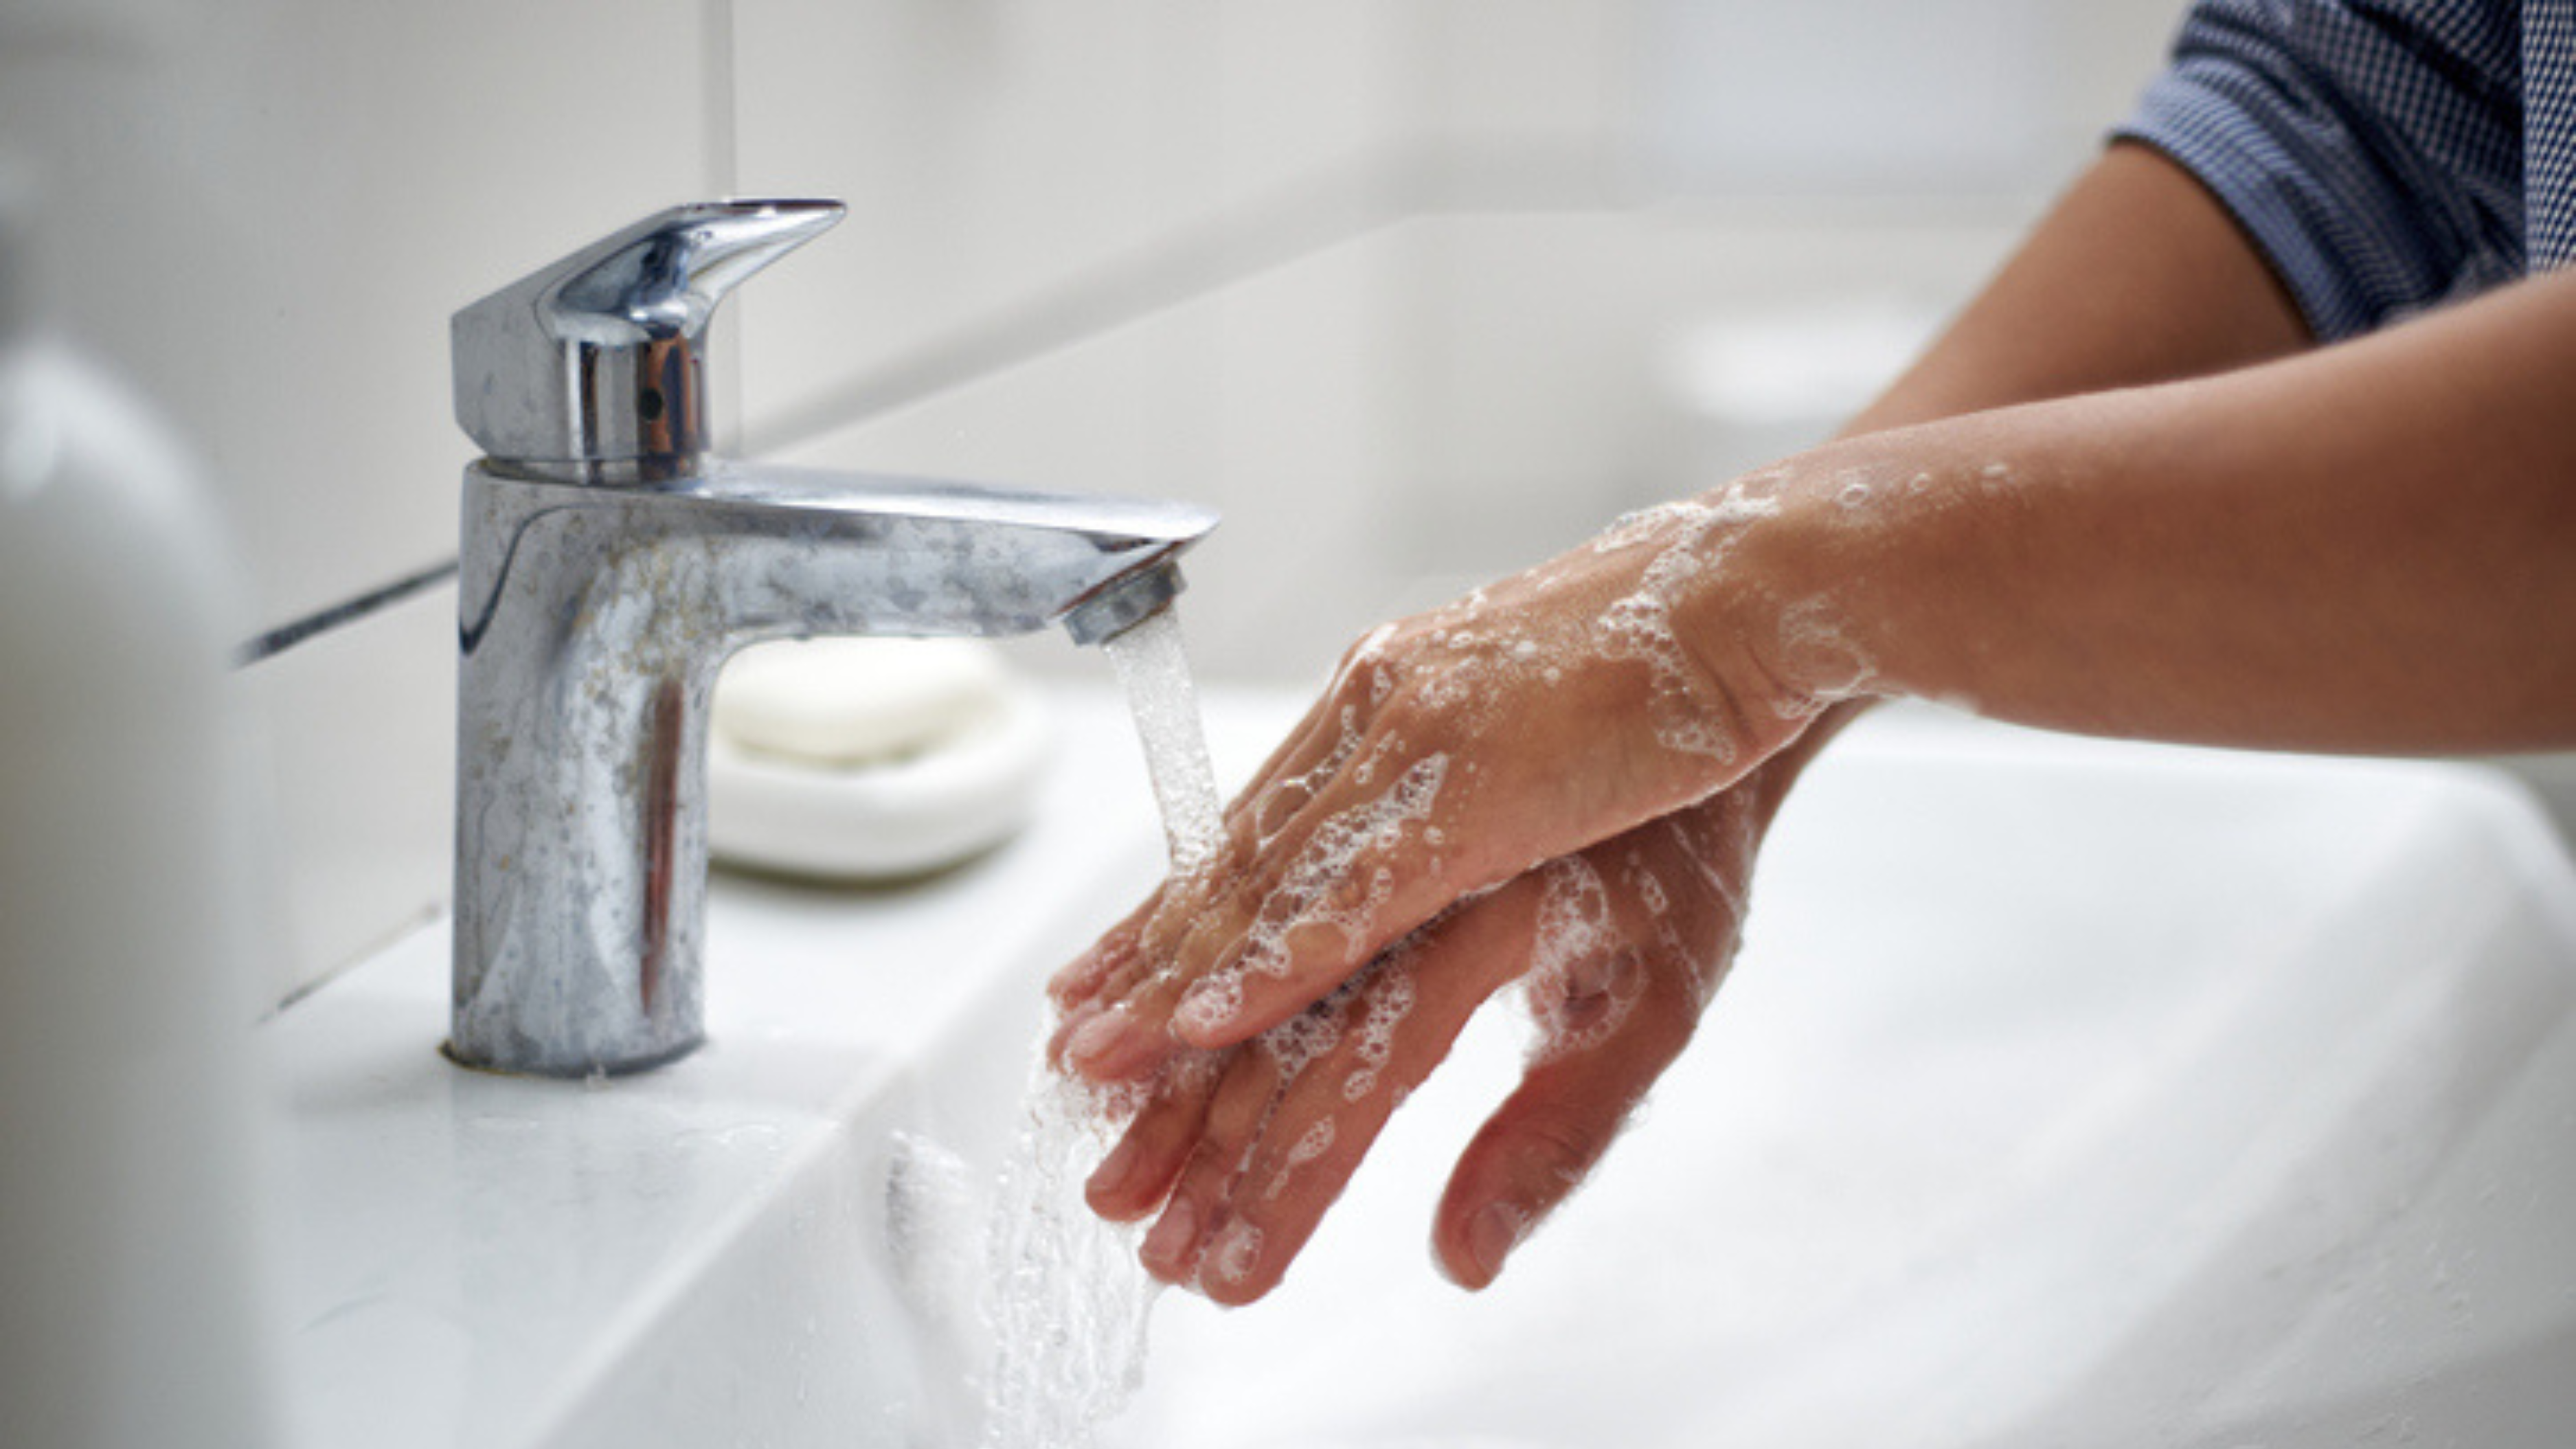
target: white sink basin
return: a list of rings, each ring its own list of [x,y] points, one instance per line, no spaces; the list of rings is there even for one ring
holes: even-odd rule
[[[2533,808],[2487,773],[2155,750],[2050,739],[1913,713],[1859,726],[1803,785],[1766,853],[1749,947],[1693,1049],[1590,1186],[1478,1297],[1448,1288],[1428,1262],[1428,1215],[1450,1160],[1517,1069],[1512,1024],[1486,1019],[1402,1114],[1279,1294],[1233,1315],[1166,1294],[1144,1398],[1109,1434],[1118,1445],[1837,1445],[2551,1443],[2576,1405],[2576,872]],[[954,1424],[958,1368],[923,1320],[956,1316],[938,1281],[886,1251],[887,1211],[947,1200],[904,1179],[950,1153],[989,1171],[1013,1122],[1044,973],[1125,908],[1155,872],[1150,802],[1115,703],[1078,700],[1039,826],[997,857],[930,886],[865,898],[725,882],[711,920],[711,1049],[662,1073],[593,1087],[480,1078],[441,1061],[446,937],[429,931],[291,1010],[274,1026],[295,1086],[295,1387],[324,1443],[377,1445],[972,1444]],[[1290,715],[1288,700],[1214,699],[1218,757],[1247,765]]]
[[[1233,1316],[1176,1299],[1167,1305],[1133,1445],[2163,1445],[2560,1444],[2576,1391],[2576,874],[2531,807],[2474,772],[2249,758],[2055,740],[1921,718],[1872,720],[1804,783],[1763,860],[1749,948],[1694,1046],[1598,1176],[1480,1298],[1439,1286],[1425,1262],[1428,1214],[1449,1161],[1517,1069],[1510,1032],[1485,1031],[1404,1112],[1281,1294]]]
[[[1070,700],[1034,825],[1019,839],[953,873],[896,890],[836,892],[719,875],[709,901],[709,1046],[672,1067],[617,1081],[570,1083],[479,1075],[444,1060],[450,939],[441,921],[286,1010],[268,1029],[289,1083],[290,1392],[316,1445],[524,1448],[903,1444],[957,1392],[921,1354],[885,1243],[889,1180],[902,1133],[932,1127],[992,1160],[1006,1131],[1042,1015],[1037,981],[1151,885],[1160,868],[1159,826],[1124,707],[1106,693]],[[923,1097],[925,1063],[972,1083],[974,1112],[952,1119]],[[1285,704],[1266,698],[1219,715],[1274,729]]]

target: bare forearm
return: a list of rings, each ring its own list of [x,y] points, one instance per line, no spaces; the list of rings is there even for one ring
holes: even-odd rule
[[[1838,434],[1847,439],[2008,406],[2210,374],[2288,355],[2308,347],[2309,335],[2289,296],[2220,204],[2179,166],[2142,146],[2114,146],[2093,164],[1918,360]],[[1827,712],[1793,752],[1762,773],[1767,817],[1806,762],[1869,703],[1858,699]]]
[[[2200,380],[2070,398],[1851,440],[1797,461],[1775,526],[1754,530],[1743,565],[1798,618],[1781,659],[1790,674],[1864,670],[1869,689],[1960,699],[1999,717],[2086,731],[2256,745],[2383,751],[2518,748],[2576,740],[2576,425],[2566,401],[2576,372],[2576,274],[2531,282],[2359,342]]]
[[[2215,373],[2301,351],[2310,340],[2292,302],[2224,209],[2189,175],[2156,152],[2121,144],[2098,159],[1919,361],[1843,430],[1847,437],[2007,406]]]

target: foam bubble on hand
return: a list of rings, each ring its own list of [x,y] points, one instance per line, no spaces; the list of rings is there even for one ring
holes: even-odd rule
[[[1593,866],[1581,857],[1566,857],[1543,866],[1525,995],[1536,1030],[1530,1057],[1534,1065],[1599,1045],[1614,1035],[1642,993],[1642,977],[1632,953],[1621,948],[1606,886]]]
[[[1332,1145],[1336,1136],[1334,1120],[1328,1116],[1316,1120],[1292,1147],[1285,1159],[1287,1166],[1292,1170],[1318,1160]]]
[[[1714,502],[1679,500],[1623,517],[1593,545],[1596,554],[1651,546],[1656,551],[1632,593],[1610,605],[1599,618],[1602,653],[1644,662],[1652,673],[1647,709],[1658,740],[1666,748],[1728,762],[1736,756],[1737,743],[1727,726],[1727,703],[1683,645],[1673,618],[1686,587],[1721,565],[1741,527],[1781,512],[1777,488],[1784,475],[1776,471],[1750,475],[1729,486]]]
[[[1381,957],[1360,989],[1363,1012],[1354,1049],[1356,1064],[1345,1077],[1340,1090],[1345,1101],[1356,1105],[1373,1092],[1392,1056],[1398,1029],[1417,1002],[1412,966],[1422,932],[1418,932]]]
[[[1266,851],[1279,834],[1287,829],[1314,799],[1319,790],[1344,770],[1364,739],[1357,706],[1345,702],[1336,713],[1337,731],[1333,744],[1319,761],[1304,771],[1275,778],[1264,784],[1252,803],[1251,818],[1257,850]]]
[[[1338,1135],[1334,1120],[1328,1116],[1314,1120],[1285,1155],[1280,1167],[1263,1190],[1264,1201],[1276,1201],[1286,1190],[1299,1170],[1320,1159],[1330,1148]]]
[[[1298,1079],[1310,1065],[1331,1051],[1341,1040],[1341,1024],[1336,1013],[1327,1004],[1305,1011],[1261,1033],[1255,1040],[1256,1048],[1273,1062],[1281,1089]]]
[[[1228,1222],[1211,1243],[1201,1263],[1201,1273],[1227,1285],[1238,1285],[1245,1281],[1258,1261],[1264,1237],[1262,1230],[1248,1221],[1237,1218]]]
[[[1395,847],[1406,830],[1427,820],[1442,788],[1449,764],[1447,754],[1431,754],[1411,763],[1384,794],[1324,821],[1305,842],[1261,907],[1247,934],[1242,959],[1248,969],[1274,977],[1285,977],[1290,965],[1287,936],[1297,929],[1318,924],[1338,928],[1354,951],[1366,945],[1378,914],[1394,890],[1393,874],[1382,867],[1371,869],[1366,893],[1356,902],[1327,907],[1338,885],[1351,878],[1362,856]]]
[[[1173,1020],[1181,1027],[1195,1034],[1204,1035],[1220,1030],[1240,1015],[1244,1003],[1243,974],[1240,967],[1225,967],[1211,972],[1187,990],[1173,1011]]]
[[[1876,662],[1842,628],[1837,610],[1826,599],[1802,600],[1780,611],[1780,651],[1787,672],[1802,683],[1802,693],[1789,702],[1803,715],[1817,714],[1832,703],[1869,694],[1877,684]]]
[[[1627,852],[1623,867],[1623,880],[1636,894],[1651,916],[1662,917],[1669,911],[1670,901],[1661,881],[1645,863],[1641,852],[1632,849]]]

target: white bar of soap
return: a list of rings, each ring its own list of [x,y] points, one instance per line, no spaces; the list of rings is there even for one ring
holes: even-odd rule
[[[1006,701],[1010,681],[1005,665],[992,647],[977,640],[849,637],[768,643],[744,649],[728,662],[717,692],[712,721],[714,731],[745,751],[826,767],[863,765],[920,753],[989,723]]]
[[[977,640],[836,638],[754,646],[729,662],[716,690],[709,742],[709,845],[717,860],[754,869],[828,879],[884,879],[934,871],[996,846],[1027,823],[1050,737],[1038,691],[1014,675],[993,647]]]

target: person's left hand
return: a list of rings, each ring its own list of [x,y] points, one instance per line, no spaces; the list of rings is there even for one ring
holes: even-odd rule
[[[1090,1204],[1105,1217],[1131,1221],[1162,1210],[1141,1251],[1149,1271],[1227,1304],[1250,1303],[1275,1287],[1400,1102],[1443,1058],[1474,1008],[1511,981],[1524,977],[1539,1035],[1522,1084],[1481,1129],[1454,1171],[1435,1222],[1434,1249],[1450,1277],[1473,1289],[1492,1282],[1512,1248],[1582,1180],[1664,1068],[1680,1054],[1736,949],[1757,836],[1795,764],[1784,760],[1736,789],[1546,865],[1460,904],[1387,950],[1317,1005],[1238,1047],[1176,1061],[1089,1185]],[[1111,941],[1141,950],[1142,913]]]

